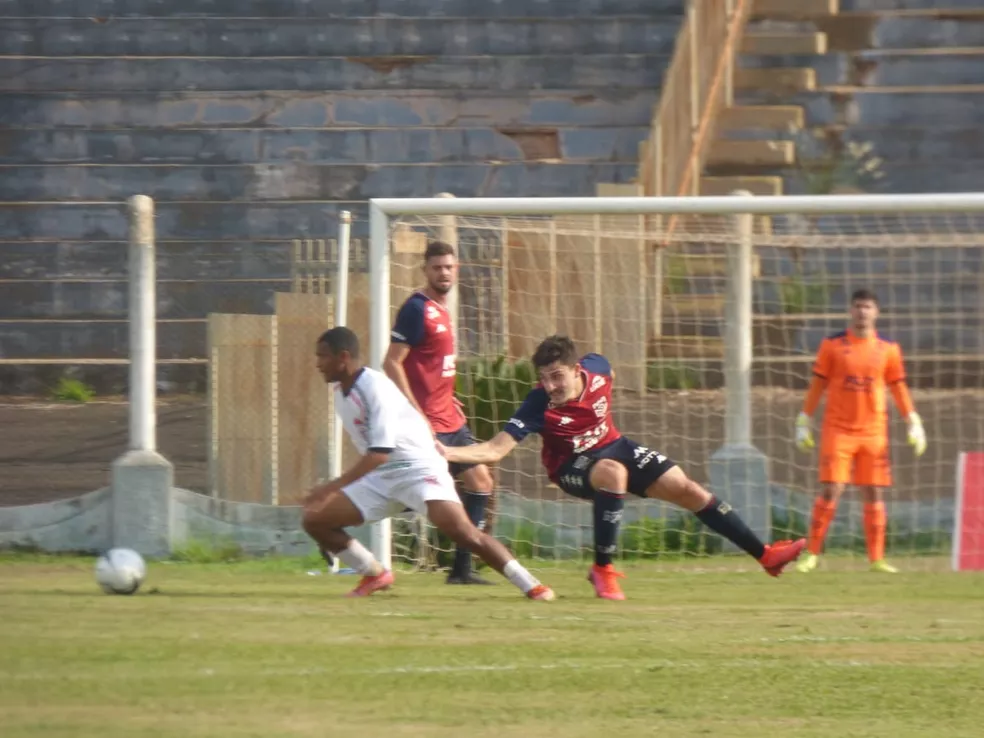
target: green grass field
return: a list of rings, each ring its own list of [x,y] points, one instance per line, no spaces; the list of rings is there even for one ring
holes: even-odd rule
[[[339,598],[356,581],[350,576],[308,576],[301,560],[268,560],[220,564],[152,563],[144,588],[134,597],[105,596],[96,589],[89,559],[8,555],[0,558],[0,734],[5,738],[48,736],[173,736],[488,737],[709,736],[980,736],[984,707],[984,576],[924,572],[887,577],[850,570],[771,579],[760,573],[690,573],[643,564],[626,566],[628,602],[617,603],[594,600],[581,567],[548,567],[539,573],[562,597],[554,603],[528,603],[505,583],[493,588],[448,588],[439,574],[403,573],[394,590],[362,601]]]

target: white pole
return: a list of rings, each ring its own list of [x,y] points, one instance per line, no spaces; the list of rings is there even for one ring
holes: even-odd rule
[[[141,194],[129,198],[129,326],[130,360],[129,378],[130,388],[130,450],[156,451],[156,321],[154,206],[152,199]]]
[[[369,329],[369,363],[372,368],[382,371],[382,363],[389,343],[390,319],[390,266],[388,216],[378,205],[370,202],[369,214],[370,228],[369,261],[370,312]],[[378,561],[387,569],[392,568],[391,533],[391,523],[388,518],[371,525],[371,548]]]
[[[349,263],[351,228],[351,211],[341,211],[340,217],[334,302],[334,326],[343,326],[347,325],[347,316],[349,277]],[[338,478],[342,472],[343,438],[343,426],[337,416],[333,419],[332,428],[329,467],[329,476],[333,479]],[[337,573],[341,570],[339,558],[332,556],[331,573]]]
[[[459,244],[456,218],[452,215],[443,217],[439,229],[439,239],[455,248],[455,257],[460,266],[461,260],[461,255],[459,251]],[[456,279],[447,297],[447,309],[451,319],[453,335],[456,349],[458,345],[459,331],[459,298],[458,279]],[[452,193],[444,192],[436,195],[437,198],[448,199],[456,198]]]
[[[339,228],[336,283],[334,301],[334,326],[345,326],[347,322],[348,290],[349,286],[349,260],[351,225],[351,211],[342,211]],[[343,435],[342,424],[336,420],[332,426],[331,451],[329,473],[332,478],[337,478],[342,471]]]
[[[751,445],[751,383],[752,361],[752,303],[753,281],[752,271],[753,253],[753,216],[748,214],[734,215],[735,241],[728,250],[725,313],[725,360],[724,364],[726,404],[725,445]],[[731,194],[736,197],[751,197],[751,192],[741,190]]]

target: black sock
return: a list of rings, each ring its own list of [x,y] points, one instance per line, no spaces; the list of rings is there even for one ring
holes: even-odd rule
[[[750,529],[728,503],[723,502],[712,496],[710,502],[702,509],[694,514],[705,525],[730,541],[756,559],[760,559],[765,554],[765,546],[755,533]]]
[[[461,496],[465,511],[472,523],[480,530],[484,530],[485,524],[485,515],[489,494],[481,494],[468,491],[462,491]],[[472,560],[470,551],[459,546],[455,551],[452,573],[458,576],[466,576],[471,572]]]
[[[595,562],[599,566],[605,566],[612,563],[612,555],[616,550],[616,545],[618,530],[624,506],[624,495],[605,490],[598,490],[595,495],[593,504],[594,520]]]

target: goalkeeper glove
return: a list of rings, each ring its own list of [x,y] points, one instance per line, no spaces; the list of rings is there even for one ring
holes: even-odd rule
[[[815,443],[811,428],[811,417],[804,412],[800,412],[796,421],[796,445],[802,451],[807,451],[815,447]]]
[[[927,446],[927,442],[924,428],[920,416],[915,412],[911,412],[907,419],[908,425],[908,432],[907,437],[908,443],[913,447],[917,457],[922,455],[925,451]]]

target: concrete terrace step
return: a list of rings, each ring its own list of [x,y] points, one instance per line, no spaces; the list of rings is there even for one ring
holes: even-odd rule
[[[734,87],[736,92],[743,92],[751,90],[774,97],[811,90],[816,87],[816,71],[810,67],[781,65],[776,67],[762,68],[746,67],[736,69],[734,73]],[[756,60],[760,57],[743,57],[741,58]]]
[[[55,200],[64,201],[123,200],[134,193],[148,193],[163,200],[235,201],[306,200],[363,200],[373,197],[419,197],[447,191],[459,196],[515,197],[560,196],[593,196],[596,182],[629,183],[637,174],[637,164],[545,164],[541,163],[410,165],[322,165],[297,162],[287,164],[235,165],[49,165],[0,167],[0,200]]]
[[[338,216],[343,209],[353,213],[352,238],[364,237],[368,234],[367,205],[364,201],[235,203],[186,200],[181,202],[165,202],[158,199],[155,205],[155,231],[158,240],[205,240],[227,242],[274,239],[315,238],[334,238],[338,232]],[[128,237],[127,213],[123,202],[68,203],[20,202],[0,202],[0,240],[31,242],[54,240],[86,241],[126,241]]]
[[[875,127],[903,126],[908,127],[935,127],[944,119],[949,126],[970,127],[984,125],[984,84],[979,86],[919,87],[894,88],[890,87],[871,88],[854,86],[838,86],[790,96],[787,101],[805,109],[807,125],[814,126],[844,124]],[[751,106],[771,97],[765,93],[750,91],[742,91],[738,97],[743,106]]]
[[[822,54],[827,52],[827,42],[825,33],[814,31],[788,32],[754,31],[747,31],[742,38],[739,49],[742,54],[773,55],[796,54]]]
[[[679,14],[683,12],[684,0],[488,0],[482,3],[471,0],[0,0],[0,17],[24,17],[45,18],[56,17],[99,18],[137,16],[160,17],[281,18],[352,18],[381,16],[404,17],[474,17],[479,18],[542,17],[547,18],[621,16],[654,16],[664,14]]]
[[[746,190],[757,196],[773,196],[783,194],[783,182],[781,177],[773,176],[702,176],[700,180],[700,195],[707,196],[719,196],[728,195],[737,190]]]
[[[291,244],[283,239],[266,240],[240,240],[229,242],[214,240],[200,242],[156,240],[156,269],[158,281],[189,280],[215,281],[285,279],[290,277]],[[57,282],[64,285],[85,280],[127,280],[127,244],[123,242],[85,240],[81,241],[63,241],[0,242],[0,281],[4,281],[8,288],[13,281]],[[356,237],[351,256],[352,271],[365,269],[366,242]],[[79,287],[66,287],[71,290]]]
[[[390,90],[384,96],[374,92],[342,91],[170,92],[40,93],[23,92],[0,95],[0,127],[83,128],[151,128],[158,129],[226,127],[291,128],[451,126],[455,127],[538,126],[649,126],[659,89],[614,90],[602,87],[584,89],[521,90],[498,92],[478,90]]]
[[[469,55],[614,54],[670,54],[682,19],[671,16],[651,19],[578,18],[574,19],[509,19],[383,18],[337,19],[324,24],[301,18],[282,19],[273,24],[267,19],[238,20],[189,18],[152,20],[114,17],[99,25],[90,19],[0,19],[0,53],[4,56],[63,56],[292,57],[421,55]],[[787,53],[810,53],[798,47]]]
[[[25,321],[0,321],[0,360],[48,359],[128,358],[128,320],[29,320]],[[157,320],[157,352],[160,359],[183,358],[203,358],[207,357],[206,338],[206,324],[204,320],[180,321]]]
[[[816,27],[827,35],[829,51],[858,51],[870,49],[964,48],[984,46],[984,8],[979,5],[976,9],[962,12],[939,9],[914,13],[848,13],[817,20]]]
[[[388,57],[353,59],[339,57],[255,59],[151,58],[128,59],[108,58],[0,58],[0,92],[81,91],[103,92],[204,90],[229,91],[307,90],[313,91],[353,89],[370,90],[419,89],[462,90],[513,90],[591,88],[628,89],[646,88],[658,89],[669,58],[664,55],[576,55],[538,56],[498,57]]]
[[[18,130],[1,133],[0,164],[83,163],[100,164],[157,163],[220,164],[303,162],[325,164],[505,162],[515,161],[614,162],[636,163],[638,144],[649,136],[649,128],[635,127],[627,128],[514,128],[505,130],[490,128],[344,129],[327,130],[211,129],[147,130]]]
[[[763,18],[793,20],[808,20],[835,14],[842,3],[838,0],[754,0],[752,7],[752,18]]]
[[[0,322],[68,320],[127,320],[128,288],[126,280],[78,280],[42,281],[20,280],[4,283],[0,304]],[[161,280],[158,285],[158,318],[170,320],[203,319],[211,312],[270,314],[272,307],[272,293],[278,291],[290,291],[289,274],[278,278],[183,281]]]
[[[866,87],[971,85],[984,84],[984,48],[961,49],[900,49],[863,51],[851,53],[830,53],[818,56],[795,56],[767,57],[743,55],[740,59],[741,68],[736,74],[736,80],[742,80],[741,88],[747,88],[750,75],[763,76],[770,72],[778,74],[793,66],[813,70],[817,86],[849,85]]]
[[[733,130],[748,129],[760,129],[781,130],[798,129],[803,127],[805,120],[803,107],[795,105],[756,105],[752,106],[733,106],[726,109],[722,112],[718,121],[717,130],[723,134]]]
[[[880,168],[883,176],[874,182],[865,185],[860,189],[871,194],[919,194],[929,192],[948,194],[984,191],[984,173],[981,160],[948,160],[935,162],[917,162],[901,163],[885,162]],[[815,194],[794,176],[784,177],[784,190],[787,195]],[[762,172],[779,176],[781,172]]]
[[[889,165],[921,162],[930,167],[941,162],[979,160],[984,159],[984,142],[977,127],[941,125],[934,128],[914,126],[855,126],[833,125],[795,131],[745,129],[729,131],[726,135],[729,140],[787,140],[800,144],[799,155],[803,165],[824,152],[822,146],[813,142],[827,139],[841,144],[854,143],[872,146],[872,154],[881,158]]]
[[[795,160],[795,149],[791,142],[766,140],[762,141],[753,140],[745,141],[719,139],[711,145],[705,163],[706,168],[714,170],[746,167],[753,168],[771,168],[791,165]]]
[[[973,10],[981,8],[980,0],[839,0],[841,12],[870,12],[875,11],[922,10]]]

